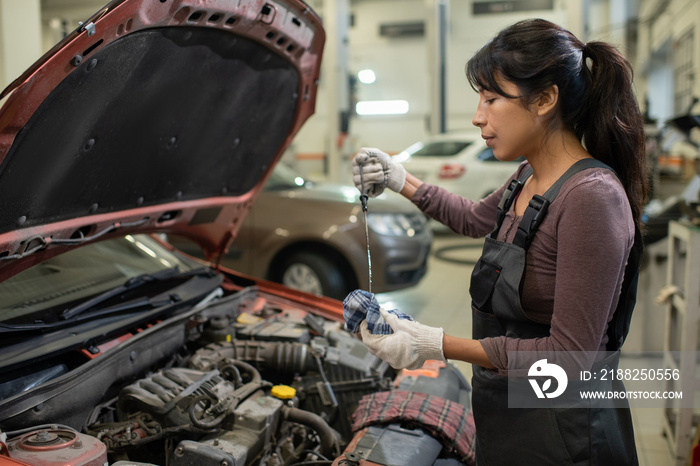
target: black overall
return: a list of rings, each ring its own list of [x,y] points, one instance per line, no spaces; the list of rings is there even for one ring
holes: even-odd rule
[[[477,466],[507,465],[631,465],[638,464],[629,408],[508,408],[507,378],[474,364],[472,403],[477,430]],[[495,240],[502,222],[523,184],[533,171],[529,166],[518,180],[514,180],[506,191],[500,204],[496,229],[486,237],[482,255],[473,272],[470,287],[473,317],[473,339],[501,336],[524,339],[549,336],[550,326],[535,322],[526,316],[521,306],[519,290],[526,260],[526,252],[538,227],[545,215],[547,207],[557,195],[563,183],[572,175],[587,168],[599,167],[610,168],[595,159],[584,159],[575,164],[542,196],[534,196],[524,214],[513,244]],[[619,303],[608,329],[609,340],[607,349],[617,355],[627,333],[635,301],[639,262],[641,255],[641,235],[636,228],[635,242],[629,258]]]

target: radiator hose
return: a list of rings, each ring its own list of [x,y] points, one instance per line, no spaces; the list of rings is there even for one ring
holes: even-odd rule
[[[292,422],[296,422],[307,426],[314,430],[318,435],[320,439],[320,450],[323,455],[329,457],[336,457],[340,455],[340,450],[338,440],[335,432],[322,417],[308,411],[287,406],[282,407],[282,414],[284,419]]]

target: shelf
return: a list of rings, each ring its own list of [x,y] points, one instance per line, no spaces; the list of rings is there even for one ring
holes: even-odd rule
[[[668,301],[666,309],[666,320],[664,344],[664,368],[680,369],[681,379],[673,385],[673,389],[682,391],[684,397],[694,398],[696,393],[700,391],[700,385],[695,375],[697,364],[696,357],[698,349],[698,332],[700,321],[700,227],[676,221],[672,221],[669,226],[667,286],[675,286],[679,290]],[[692,445],[694,428],[700,420],[694,413],[692,408],[680,408],[677,401],[669,400],[663,412],[664,417],[663,430],[676,466],[685,466]],[[675,352],[680,356],[673,358]]]

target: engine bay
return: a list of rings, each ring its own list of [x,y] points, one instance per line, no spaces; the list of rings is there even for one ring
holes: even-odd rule
[[[364,396],[395,390],[427,393],[469,407],[469,385],[457,368],[443,364],[416,371],[395,372],[388,364],[369,353],[362,341],[343,329],[343,322],[322,317],[307,304],[282,298],[251,286],[228,296],[204,301],[181,314],[97,346],[98,352],[82,364],[36,387],[29,383],[14,395],[0,402],[0,423],[5,447],[0,464],[57,465],[257,465],[266,466],[314,464],[403,464],[401,458],[409,453],[417,464],[462,464],[456,454],[414,424],[396,423],[353,431],[352,416]],[[30,380],[26,374],[17,380]]]

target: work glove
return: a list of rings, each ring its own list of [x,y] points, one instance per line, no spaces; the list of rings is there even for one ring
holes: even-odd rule
[[[387,335],[376,335],[371,333],[367,327],[367,322],[363,321],[360,326],[361,330],[362,340],[372,354],[387,362],[395,369],[407,369],[411,370],[421,368],[426,360],[433,359],[443,361],[445,360],[442,347],[443,341],[443,329],[427,326],[414,321],[404,320],[380,307],[381,315],[395,333]]]
[[[402,165],[392,160],[391,156],[376,148],[361,148],[354,158],[352,163],[353,167],[353,181],[355,185],[361,193],[373,198],[379,195],[387,188],[400,193],[405,184],[406,172]],[[362,167],[362,175],[360,172],[360,167]]]

